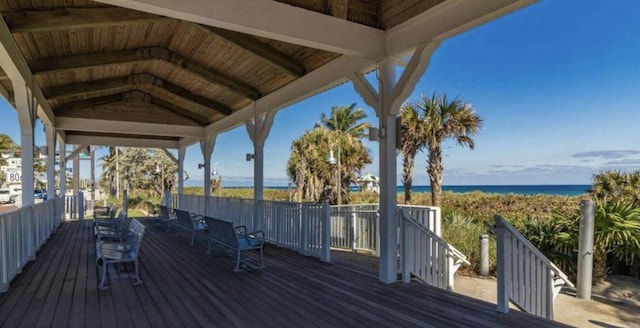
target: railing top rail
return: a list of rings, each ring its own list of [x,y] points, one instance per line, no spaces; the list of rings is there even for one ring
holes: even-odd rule
[[[574,287],[573,283],[568,279],[567,275],[563,272],[553,263],[528,240],[516,229],[505,219],[499,215],[495,215],[494,218],[496,223],[496,227],[502,227],[506,229],[511,235],[524,245],[537,257],[552,271],[568,285]]]
[[[403,204],[398,204],[397,207],[400,208],[416,208],[433,209],[438,209],[441,207],[422,205]]]
[[[404,210],[400,209],[398,211],[401,217],[404,221],[409,223],[424,233],[428,234],[432,238],[438,243],[443,245],[452,255],[458,258],[467,264],[471,264],[467,259],[467,257],[462,253],[443,239],[430,230],[425,227],[419,222],[412,218],[405,215]]]

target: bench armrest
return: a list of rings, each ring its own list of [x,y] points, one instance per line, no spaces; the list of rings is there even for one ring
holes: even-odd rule
[[[241,234],[242,235],[246,234],[247,230],[247,227],[243,225],[239,226],[234,227],[234,230],[235,228],[237,234]]]
[[[257,240],[263,241],[264,239],[264,232],[261,230],[257,230],[259,231],[255,231],[242,234],[249,237],[249,238],[253,238]]]

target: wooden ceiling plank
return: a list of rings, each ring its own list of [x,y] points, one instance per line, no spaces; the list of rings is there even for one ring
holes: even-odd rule
[[[98,92],[130,86],[129,77],[122,77],[118,78],[114,78],[68,84],[57,86],[44,90],[44,93],[48,100],[51,100],[59,97],[78,96],[82,96]]]
[[[232,109],[220,103],[193,93],[190,91],[177,85],[167,81],[161,79],[162,83],[162,88],[171,93],[200,105],[211,109],[221,114],[225,115],[229,115],[232,113]]]
[[[174,104],[159,98],[151,96],[151,103],[157,106],[161,107],[181,116],[198,123],[203,126],[204,126],[210,123],[208,119],[190,111],[178,106]]]
[[[328,7],[329,11],[332,16],[346,20],[348,16],[349,2],[348,0],[328,0]]]
[[[60,105],[54,108],[53,110],[56,115],[57,116],[61,115],[68,111],[86,108],[98,106],[106,104],[118,102],[123,100],[122,94],[116,94],[114,95],[104,96],[66,103]]]
[[[48,10],[30,10],[7,12],[1,13],[12,33],[27,33],[60,30],[68,30],[86,28],[92,28],[126,24],[147,23],[172,19],[166,17],[118,7],[108,8],[68,8],[56,8]]]
[[[292,58],[270,46],[260,41],[255,37],[245,34],[208,26],[202,26],[203,28],[252,53],[263,59],[267,62],[281,69],[295,77],[302,77],[306,72],[305,66]]]
[[[134,87],[137,85],[150,85],[156,88],[165,90],[165,91],[207,108],[212,111],[225,115],[230,115],[233,111],[223,104],[199,95],[195,94],[188,90],[177,85],[150,74],[145,73],[124,77],[114,78],[62,85],[45,90],[45,94],[49,100],[60,97],[75,96],[85,96],[93,93],[111,90],[121,89],[127,87]]]
[[[130,49],[84,54],[50,57],[33,59],[29,61],[29,66],[34,75],[38,75],[57,73],[73,70],[104,67],[108,65],[113,65],[131,63],[150,60],[162,60],[201,77],[208,82],[222,86],[239,95],[252,100],[256,100],[260,98],[261,94],[258,90],[243,82],[234,79],[187,58],[181,56],[161,47],[147,47],[149,48]]]

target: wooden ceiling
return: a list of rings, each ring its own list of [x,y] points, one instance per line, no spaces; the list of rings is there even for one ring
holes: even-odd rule
[[[181,20],[85,0],[8,0],[0,3],[0,11],[20,53],[26,62],[56,119],[71,118],[126,122],[140,122],[172,125],[206,127],[338,58],[340,54]],[[383,30],[390,28],[438,4],[440,0],[283,0],[279,2]],[[0,70],[0,93],[11,102],[13,93],[11,81]],[[85,131],[85,135],[95,137],[115,137],[118,133]],[[68,129],[66,135],[80,135],[84,132]],[[165,140],[168,136],[156,137],[145,136]]]

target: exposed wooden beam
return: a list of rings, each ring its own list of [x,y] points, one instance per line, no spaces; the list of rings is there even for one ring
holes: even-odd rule
[[[168,110],[198,123],[199,124],[205,126],[211,122],[207,118],[171,103],[159,98],[151,96],[150,102],[155,105],[164,108]]]
[[[385,57],[384,40],[384,31],[330,16],[275,1],[253,0],[245,0],[241,1],[233,0],[184,0],[178,1],[156,0],[96,0],[99,2],[142,11],[239,32],[300,45],[346,55],[373,59]]]
[[[59,97],[77,96],[81,96],[104,91],[124,88],[133,86],[131,85],[129,77],[121,77],[117,78],[114,78],[75,83],[56,86],[46,89],[43,92],[49,101]]]
[[[205,125],[209,123],[208,119],[190,111],[153,96],[141,91],[132,91],[106,96],[97,97],[73,102],[65,103],[56,107],[54,111],[59,115],[65,112],[85,108],[94,107],[117,102],[126,101],[137,101],[148,102],[168,110],[201,125]]]
[[[150,123],[132,122],[109,120],[104,120],[67,117],[58,117],[55,122],[58,129],[63,130],[99,133],[135,134],[142,135],[174,137],[202,137],[204,134],[204,128],[200,127]]]
[[[30,87],[38,103],[37,115],[46,124],[53,124],[54,119],[54,115],[49,105],[39,87],[35,82],[31,72],[10,31],[4,20],[0,20],[0,65],[8,77],[14,82],[19,81],[25,85]]]
[[[171,18],[161,16],[118,7],[108,8],[67,8],[57,8],[46,10],[27,10],[1,13],[12,33],[35,32],[58,30],[68,30],[84,28],[91,28],[116,25],[142,23],[147,23],[157,21],[167,20]]]
[[[306,72],[305,67],[297,61],[265,43],[252,36],[245,34],[231,31],[209,26],[202,26],[203,28],[252,53],[269,63],[281,69],[295,77],[302,77]]]
[[[179,145],[179,141],[147,138],[114,137],[96,136],[73,135],[69,135],[65,137],[68,144],[89,144],[99,146],[110,146],[131,147],[154,148],[165,148],[176,149]]]
[[[138,74],[126,77],[114,78],[62,85],[45,90],[45,94],[49,100],[60,97],[89,95],[93,93],[121,89],[129,87],[135,87],[139,85],[147,85],[159,90],[163,90],[207,108],[224,115],[229,115],[233,112],[229,107],[210,99],[193,93],[189,90],[150,74]]]
[[[123,101],[123,97],[121,93],[112,95],[98,97],[77,101],[62,104],[57,106],[53,110],[56,115],[60,115],[68,111],[86,108],[98,106]]]
[[[252,100],[256,100],[260,98],[261,94],[258,90],[243,82],[235,80],[187,58],[181,56],[161,47],[148,47],[150,48],[129,49],[105,52],[31,59],[29,65],[33,74],[38,75],[101,67],[112,65],[130,63],[151,60],[162,60],[199,76],[210,83],[220,85],[237,94]]]
[[[347,0],[328,0],[328,6],[329,12],[332,16],[346,20],[348,16],[348,5],[349,1]]]

